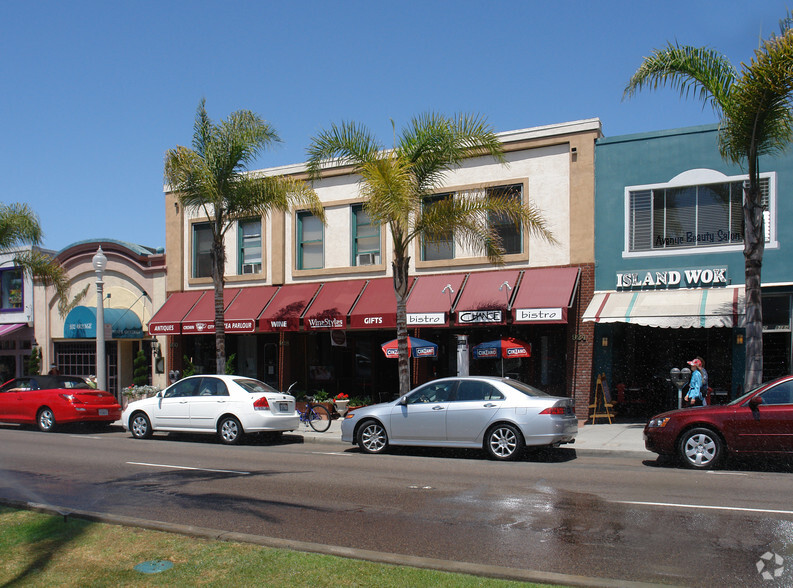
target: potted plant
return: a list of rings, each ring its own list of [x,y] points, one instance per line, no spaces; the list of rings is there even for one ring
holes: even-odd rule
[[[348,409],[349,401],[349,396],[344,393],[338,393],[334,398],[334,402],[335,408],[339,415],[343,418],[346,413]]]

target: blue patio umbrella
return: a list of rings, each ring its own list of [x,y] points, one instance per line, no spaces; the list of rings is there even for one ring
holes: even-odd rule
[[[431,342],[414,337],[408,337],[408,349],[410,357],[417,358],[432,357],[436,357],[438,346]],[[398,340],[395,339],[382,344],[381,347],[386,358],[398,358]]]

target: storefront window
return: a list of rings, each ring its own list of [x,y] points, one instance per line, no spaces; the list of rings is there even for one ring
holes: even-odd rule
[[[193,224],[193,277],[197,278],[212,277],[212,262],[211,258],[212,238],[212,231],[209,223]]]
[[[489,214],[489,222],[501,239],[506,254],[517,254],[522,252],[522,237],[521,226],[512,221],[504,215]],[[490,187],[485,190],[488,198],[500,197],[520,201],[522,200],[522,184],[513,184],[515,185]]]
[[[1,310],[17,310],[23,308],[23,274],[21,268],[14,268],[0,271],[0,289],[2,290],[0,298]]]
[[[628,191],[628,249],[632,252],[710,247],[743,244],[743,213],[742,209],[744,180],[679,187],[662,186]],[[766,241],[770,241],[771,230],[770,203],[770,178],[764,176],[761,180],[762,202],[765,211]]]

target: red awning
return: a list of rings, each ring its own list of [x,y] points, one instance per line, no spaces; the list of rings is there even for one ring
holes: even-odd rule
[[[396,329],[396,297],[394,291],[393,278],[378,278],[369,281],[350,314],[350,329]],[[413,277],[409,278],[408,291],[413,282]]]
[[[240,289],[239,293],[227,308],[224,315],[225,319],[225,333],[255,333],[257,320],[259,316],[278,290],[278,286],[259,286]]]
[[[215,329],[214,320],[215,320],[214,295],[214,290],[210,290],[200,299],[182,320],[181,325],[182,334],[201,334],[214,333]],[[240,288],[224,288],[224,315],[225,310],[239,293]]]
[[[363,288],[366,284],[366,279],[344,280],[324,283],[309,307],[303,315],[303,325],[305,330],[309,331],[331,329],[346,329],[347,315],[360,295]]]
[[[520,270],[503,270],[471,273],[465,283],[454,309],[456,325],[505,324],[510,302],[520,274]]]
[[[148,324],[148,331],[150,335],[175,335],[181,333],[181,322],[184,317],[207,291],[196,291],[178,292],[171,295],[150,320]]]
[[[452,305],[458,294],[466,274],[443,274],[417,277],[407,302],[407,327],[416,327],[447,326]]]
[[[580,271],[578,267],[566,267],[564,268],[542,268],[525,270],[512,308],[514,323],[527,324],[550,324],[567,323],[567,309],[572,305],[578,282]]]
[[[319,287],[318,283],[306,283],[304,284],[293,284],[282,286],[267,306],[259,319],[259,327],[261,331],[299,331],[300,319],[307,306],[311,303]]]

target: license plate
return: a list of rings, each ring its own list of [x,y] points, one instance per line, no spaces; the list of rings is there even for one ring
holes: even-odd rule
[[[98,412],[99,416],[107,416],[108,414],[108,409],[99,409]]]
[[[284,402],[279,402],[279,412],[288,412],[289,408],[289,407],[288,403]]]

